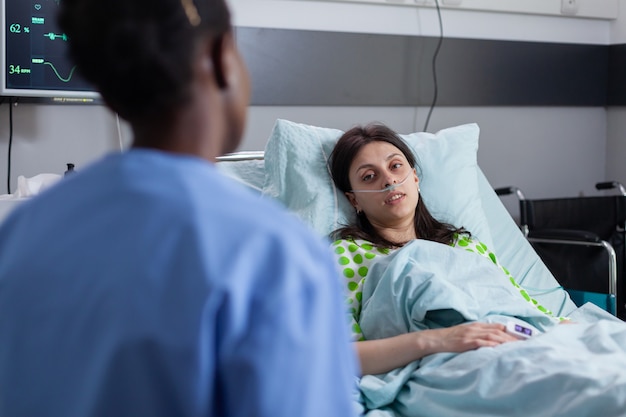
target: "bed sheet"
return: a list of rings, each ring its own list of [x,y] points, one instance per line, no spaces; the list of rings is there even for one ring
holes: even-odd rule
[[[590,304],[573,312],[574,323],[564,324],[547,316],[520,295],[518,291],[488,259],[454,248],[427,241],[414,241],[401,250],[383,258],[372,267],[372,275],[378,278],[365,283],[360,325],[366,339],[377,339],[413,331],[450,326],[466,321],[499,322],[513,321],[527,323],[544,332],[530,339],[461,353],[437,353],[383,375],[365,375],[360,381],[361,403],[367,416],[455,416],[459,417],[518,416],[622,416],[626,407],[626,324]]]

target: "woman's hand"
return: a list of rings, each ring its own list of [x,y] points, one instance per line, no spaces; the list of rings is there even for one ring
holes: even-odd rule
[[[483,347],[493,347],[506,342],[517,341],[517,338],[505,332],[505,326],[501,324],[473,323],[459,325],[448,328],[426,330],[404,334],[384,339],[363,341],[355,343],[361,365],[362,374],[377,374],[387,372],[431,354],[442,352],[463,352]]]
[[[422,338],[421,343],[423,347],[424,355],[442,352],[463,352],[476,349],[482,347],[493,347],[502,343],[516,341],[520,339],[506,333],[504,324],[478,323],[473,323],[469,324],[464,324],[446,328],[421,331],[419,334]]]

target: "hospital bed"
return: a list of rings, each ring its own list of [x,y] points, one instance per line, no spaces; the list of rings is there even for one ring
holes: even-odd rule
[[[441,352],[381,375],[365,375],[358,379],[354,405],[368,417],[378,417],[452,415],[459,417],[520,416],[622,415],[626,407],[626,376],[622,370],[626,367],[626,326],[617,318],[589,303],[579,308],[547,268],[504,206],[477,163],[479,128],[474,123],[444,129],[434,134],[418,132],[401,136],[415,152],[419,166],[420,197],[438,219],[467,229],[495,253],[499,261],[539,304],[548,308],[557,316],[570,317],[577,325],[562,325],[552,322],[550,331],[526,341],[503,344],[494,349],[477,349],[458,354]],[[326,161],[342,131],[277,119],[263,152],[237,153],[218,158],[217,169],[248,187],[261,198],[274,198],[323,237],[352,218],[353,209],[343,194],[335,190]],[[478,260],[482,257],[428,242],[415,241],[393,255],[405,253],[412,244],[429,244]],[[549,320],[534,307],[528,307],[543,319]],[[409,311],[403,301],[398,310]],[[483,300],[491,301],[484,296],[477,304],[481,309]],[[466,264],[461,263],[457,271],[465,270]],[[379,302],[372,315],[378,315]],[[362,312],[360,325],[366,321]],[[408,261],[400,256],[403,265]]]

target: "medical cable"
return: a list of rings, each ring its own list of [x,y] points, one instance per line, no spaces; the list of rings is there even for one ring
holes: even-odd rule
[[[121,129],[120,118],[118,113],[115,113],[117,130],[118,139],[119,147],[120,152],[123,152],[124,149],[123,144],[123,137]]]
[[[12,101],[10,96],[9,99],[9,140],[8,145],[7,168],[7,194],[11,194],[11,189],[10,185],[11,179],[11,163],[12,155],[13,133],[13,106]]]
[[[385,192],[389,192],[394,190],[398,187],[402,185],[408,180],[411,175],[410,171],[405,178],[403,180],[398,183],[391,184],[384,188],[379,190],[349,190],[349,192],[358,193],[366,193]]]
[[[439,24],[440,33],[437,45],[433,56],[432,65],[434,88],[433,101],[429,110],[425,123],[423,130],[425,132],[427,131],[430,119],[435,106],[436,106],[438,99],[438,82],[436,66],[438,56],[440,51],[444,36],[443,31],[443,25],[440,6],[439,5],[439,0],[435,0],[435,4],[437,12]]]

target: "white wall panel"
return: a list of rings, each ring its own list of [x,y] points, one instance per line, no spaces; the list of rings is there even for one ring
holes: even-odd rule
[[[435,36],[439,36],[439,24],[436,10],[432,8],[408,8],[404,6],[356,3],[303,0],[230,0],[236,24],[242,26],[273,28],[334,31],[345,32]],[[523,14],[443,9],[442,17],[445,36],[465,38],[596,44],[610,44],[611,21],[607,20]]]
[[[492,11],[506,13],[551,15],[569,17],[573,16],[602,19],[615,19],[618,13],[618,0],[438,0],[439,8],[446,9]],[[367,3],[385,5],[398,5],[408,7],[435,7],[435,0],[324,0],[322,1]],[[283,0],[287,1],[311,1],[309,0]]]
[[[626,0],[619,0],[619,9],[618,18],[611,22],[611,44],[622,44],[626,43]]]

